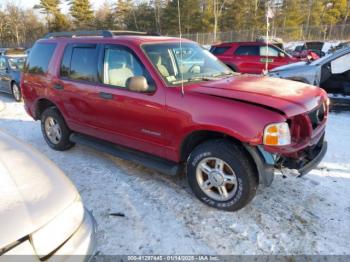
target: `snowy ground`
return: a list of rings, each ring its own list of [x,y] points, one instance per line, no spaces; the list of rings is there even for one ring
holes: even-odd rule
[[[79,190],[88,209],[92,210],[98,224],[98,250],[103,254],[290,254],[350,254],[350,113],[331,114],[326,135],[329,142],[329,151],[318,169],[299,179],[277,177],[270,188],[260,188],[256,197],[249,206],[236,213],[223,212],[208,207],[197,200],[191,192],[184,177],[168,177],[130,162],[124,161],[79,145],[67,152],[57,152],[50,149],[45,143],[41,134],[39,122],[35,122],[27,116],[21,103],[15,103],[9,96],[0,94],[0,128],[37,148],[57,164],[75,184]],[[122,213],[126,216],[111,216],[110,213]]]

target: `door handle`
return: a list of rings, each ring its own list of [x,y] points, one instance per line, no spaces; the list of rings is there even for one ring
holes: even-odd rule
[[[101,92],[100,91],[99,95],[102,99],[106,99],[109,100],[113,99],[113,95],[109,93]]]
[[[64,88],[62,84],[57,83],[53,85],[53,88],[57,90],[63,90]]]

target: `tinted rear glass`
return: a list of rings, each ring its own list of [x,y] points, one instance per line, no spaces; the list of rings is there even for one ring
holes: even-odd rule
[[[241,46],[237,48],[235,52],[236,55],[240,55],[255,56],[259,56],[259,47],[257,46]]]
[[[70,78],[72,79],[88,81],[95,81],[97,76],[96,71],[96,48],[74,48],[72,53],[72,57],[70,71]]]
[[[33,74],[43,74],[47,72],[49,64],[56,47],[56,43],[38,43],[34,45],[34,46],[31,50],[25,69],[25,71],[26,71]]]
[[[73,80],[77,80],[93,82],[97,82],[97,50],[96,45],[82,46],[76,46],[68,45],[65,50],[61,66],[60,73],[61,77],[65,77]]]
[[[211,53],[216,54],[222,54],[227,51],[230,47],[212,47],[210,51]]]

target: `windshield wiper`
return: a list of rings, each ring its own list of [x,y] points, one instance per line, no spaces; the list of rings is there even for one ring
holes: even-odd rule
[[[208,81],[217,80],[217,78],[216,77],[208,76],[198,76],[194,77],[191,77],[186,79],[174,81],[173,80],[172,84],[179,84],[188,82],[203,81]]]
[[[229,72],[227,73],[220,73],[211,75],[211,77],[217,77],[215,78],[226,76],[230,76],[237,75],[237,73],[233,72]]]
[[[218,79],[214,76],[195,76],[197,77],[193,77],[186,79],[191,82],[192,81],[209,81]]]

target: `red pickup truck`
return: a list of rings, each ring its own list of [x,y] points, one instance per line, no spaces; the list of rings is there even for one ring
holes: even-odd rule
[[[287,53],[278,47],[271,44],[267,45],[263,42],[233,42],[231,43],[224,43],[212,46],[210,51],[235,72],[255,74],[260,74],[264,71],[266,66],[266,61],[268,64],[268,70],[284,65],[300,61],[296,58],[291,56]]]
[[[328,110],[327,93],[320,88],[297,82],[258,76],[237,75],[211,54],[192,41],[181,39],[150,35],[146,33],[101,31],[93,32],[82,32],[54,33],[36,42],[26,63],[21,81],[21,88],[28,114],[41,122],[42,133],[48,145],[55,150],[67,150],[78,142],[125,159],[132,160],[170,175],[186,173],[193,192],[199,199],[212,207],[232,211],[242,208],[252,200],[259,184],[271,185],[275,170],[293,169],[296,175],[305,175],[320,162],[326,152],[327,144],[324,138]]]

